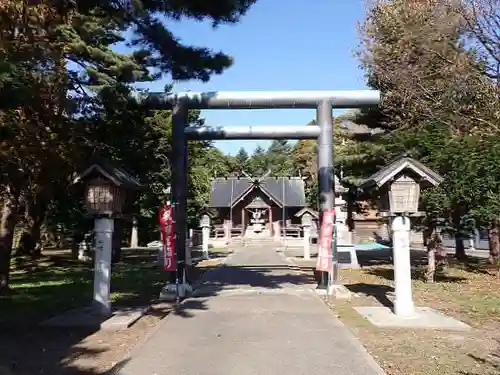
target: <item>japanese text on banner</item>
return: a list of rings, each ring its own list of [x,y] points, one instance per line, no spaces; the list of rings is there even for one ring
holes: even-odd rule
[[[161,234],[163,250],[163,267],[165,271],[176,271],[175,244],[175,234],[173,226],[174,222],[172,216],[172,206],[170,204],[160,210],[159,217],[159,221],[161,230]]]
[[[332,265],[332,242],[333,228],[335,220],[335,209],[331,209],[323,212],[323,218],[321,227],[320,232],[320,236],[318,252],[318,258],[316,267],[317,271],[330,272]]]

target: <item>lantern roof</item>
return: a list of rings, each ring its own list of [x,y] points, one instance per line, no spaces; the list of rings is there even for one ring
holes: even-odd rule
[[[412,158],[404,155],[398,157],[383,167],[375,173],[366,179],[364,181],[361,185],[361,189],[368,189],[376,187],[380,187],[392,180],[401,173],[406,171],[410,171],[414,174],[420,177],[422,184],[429,186],[437,186],[443,181],[443,177],[420,162]]]
[[[122,168],[117,167],[107,160],[100,157],[93,157],[91,160],[90,165],[84,172],[78,175],[73,179],[73,183],[76,184],[84,181],[89,178],[101,176],[108,180],[116,186],[132,190],[137,190],[145,187],[138,180]]]
[[[207,215],[211,218],[213,218],[217,216],[214,212],[212,208],[211,208],[206,205],[205,205],[198,211],[198,215],[201,216],[206,214]]]
[[[294,217],[301,217],[305,214],[307,213],[311,215],[314,219],[318,219],[319,217],[319,213],[311,208],[310,207],[306,207],[295,213]]]

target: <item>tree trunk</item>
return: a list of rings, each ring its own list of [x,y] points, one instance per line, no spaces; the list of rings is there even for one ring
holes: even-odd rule
[[[425,281],[431,283],[435,281],[436,265],[437,250],[442,246],[442,240],[438,229],[434,224],[424,231],[427,235],[426,244],[427,248],[428,256],[427,268],[425,276]]]
[[[428,261],[426,275],[426,282],[433,283],[435,280],[436,260],[436,251],[435,247],[432,247],[428,245]]]
[[[488,230],[489,252],[489,263],[494,264],[498,261],[500,253],[500,240],[499,221],[495,219],[491,224]]]
[[[452,214],[452,220],[455,231],[456,229],[455,238],[455,257],[460,260],[466,260],[467,256],[465,251],[465,247],[463,241],[460,230],[461,228],[461,215],[459,211],[453,211]]]
[[[31,222],[28,230],[27,235],[29,239],[29,248],[27,249],[31,255],[40,255],[42,251],[41,231],[41,227],[43,223],[43,220],[38,219]]]
[[[27,201],[25,207],[24,219],[26,225],[26,229],[22,236],[20,246],[18,250],[20,254],[29,255],[40,255],[42,250],[41,233],[41,228],[45,219],[47,208],[47,202],[48,190],[44,189]]]
[[[467,256],[465,250],[464,241],[463,243],[463,238],[458,235],[460,234],[455,234],[455,257],[460,260],[466,260],[467,258]]]
[[[46,189],[36,196],[35,199],[27,204],[26,217],[28,225],[29,247],[28,249],[30,254],[35,255],[40,255],[42,250],[41,232],[41,228],[45,219],[48,204],[47,203],[47,193]]]
[[[115,219],[114,224],[114,229],[112,237],[112,263],[116,263],[120,261],[121,259],[121,253],[122,231],[122,223],[119,219]]]
[[[26,231],[22,235],[19,248],[17,254],[28,255],[40,255],[42,250],[41,233],[41,227],[43,222],[38,220],[30,222]]]
[[[17,218],[16,211],[17,213],[17,207],[13,199],[9,197],[5,197],[3,201],[3,205],[0,218],[0,295],[6,294],[10,291],[9,287],[10,265],[11,260],[14,229]]]

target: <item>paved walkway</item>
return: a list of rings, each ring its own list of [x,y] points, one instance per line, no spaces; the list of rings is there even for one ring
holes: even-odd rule
[[[185,301],[181,310],[166,317],[155,332],[143,345],[133,352],[131,358],[120,371],[120,375],[344,375],[377,375],[384,374],[348,330],[335,318],[333,314],[313,292],[302,275],[290,269],[284,257],[269,248],[243,248],[238,250],[227,259],[226,266],[210,272],[194,298]]]

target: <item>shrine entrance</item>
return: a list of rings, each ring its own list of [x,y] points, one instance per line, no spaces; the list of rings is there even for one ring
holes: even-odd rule
[[[138,100],[152,108],[161,109],[172,108],[172,148],[171,159],[172,193],[177,269],[175,276],[175,285],[181,286],[177,289],[179,296],[183,297],[190,288],[186,283],[186,255],[187,221],[186,214],[187,208],[188,170],[187,140],[199,140],[310,139],[318,139],[317,155],[320,220],[323,212],[333,209],[334,205],[333,140],[333,108],[355,108],[377,106],[380,101],[380,92],[371,90],[359,91],[296,91],[274,92],[219,92],[151,93]],[[300,126],[230,127],[190,126],[188,119],[188,109],[278,109],[281,108],[316,109],[317,125]],[[250,202],[241,210],[242,223],[252,228],[252,234],[264,232],[267,227],[262,213],[267,211],[269,216],[274,216],[273,207],[250,207],[254,203]],[[323,273],[319,287],[326,288],[330,282],[336,282],[331,276],[338,274],[338,255],[334,252],[332,257],[333,271]],[[228,213],[233,214],[233,202],[230,202]],[[253,216],[245,221],[247,211]]]
[[[217,222],[221,225],[230,226],[231,237],[262,238],[282,235],[287,230],[300,224],[300,217],[297,213],[307,207],[304,179],[297,177],[274,177],[265,175],[261,177],[251,177],[244,172],[244,176],[236,176],[214,179],[212,184],[209,208],[215,212]]]
[[[272,224],[273,220],[271,207],[260,197],[256,196],[251,203],[246,206],[242,212],[243,214],[247,213],[248,221],[244,225],[246,227],[244,231],[244,237],[268,237],[272,236]]]

